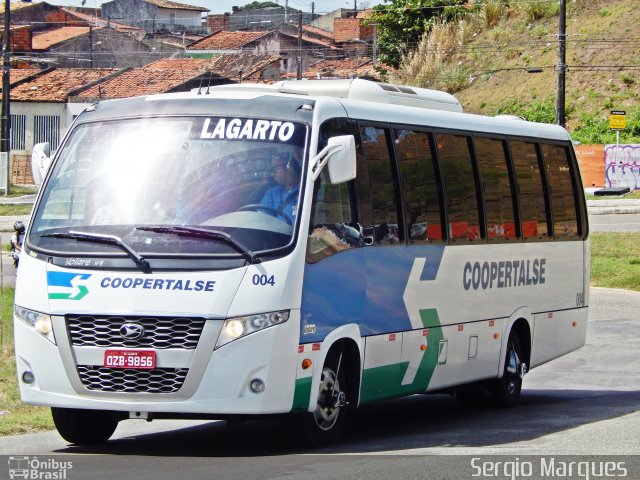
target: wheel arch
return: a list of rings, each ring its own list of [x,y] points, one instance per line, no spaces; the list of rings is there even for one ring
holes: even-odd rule
[[[331,332],[322,343],[318,362],[314,364],[309,402],[308,411],[313,412],[316,407],[322,370],[326,360],[329,356],[335,353],[343,352],[341,368],[346,368],[347,382],[346,388],[347,398],[352,407],[357,407],[359,400],[360,388],[362,377],[362,369],[364,354],[362,342],[359,327],[354,324],[349,324],[341,327]]]
[[[503,331],[500,355],[500,360],[498,368],[498,378],[502,378],[504,371],[504,367],[506,359],[506,354],[509,336],[512,331],[516,332],[520,340],[521,347],[523,348],[523,362],[530,366],[532,349],[533,329],[533,316],[528,308],[520,308],[513,313],[506,323]]]

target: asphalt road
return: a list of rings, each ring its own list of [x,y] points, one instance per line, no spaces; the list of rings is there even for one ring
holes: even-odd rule
[[[631,232],[640,231],[640,214],[612,214],[608,215],[589,215],[589,226],[591,231],[596,232]]]
[[[521,402],[517,407],[505,410],[465,410],[447,395],[414,396],[361,409],[353,420],[351,428],[338,445],[322,449],[310,449],[300,445],[289,428],[276,421],[253,421],[229,427],[222,422],[144,421],[122,421],[111,441],[100,447],[75,447],[69,445],[54,432],[0,438],[0,454],[36,456],[41,460],[55,459],[75,462],[66,478],[160,479],[164,478],[197,479],[201,478],[228,479],[342,479],[354,476],[367,479],[408,478],[452,479],[473,478],[472,457],[479,457],[481,462],[500,460],[514,463],[530,461],[534,467],[533,475],[514,478],[536,478],[536,465],[543,459],[587,459],[576,455],[596,455],[591,460],[624,462],[628,478],[640,479],[640,337],[640,293],[592,288],[587,343],[582,349],[533,370],[526,377]],[[543,478],[586,478],[575,475]],[[0,463],[0,479],[8,472]],[[489,475],[484,478],[513,478],[509,476]]]

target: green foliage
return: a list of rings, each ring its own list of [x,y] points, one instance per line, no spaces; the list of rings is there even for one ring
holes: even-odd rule
[[[374,7],[368,23],[376,24],[377,34],[377,45],[380,61],[397,69],[402,59],[402,55],[416,48],[425,32],[429,31],[438,19],[450,19],[454,17],[463,15],[466,11],[464,7],[466,0],[385,0],[385,4],[381,4]]]
[[[257,9],[275,7],[283,7],[279,3],[271,1],[254,1],[238,8],[239,11],[249,11]],[[297,11],[296,9],[289,8],[290,11]]]
[[[514,99],[496,107],[493,113],[494,115],[503,114],[507,114],[520,116],[529,121],[544,123],[555,123],[556,119],[555,104],[550,101],[535,100],[529,103]]]
[[[559,2],[556,0],[537,0],[539,1],[525,2],[517,2],[510,6],[521,16],[524,17],[527,21],[532,22],[541,19],[553,17],[559,15]]]
[[[585,144],[609,144],[616,143],[616,132],[609,128],[609,118],[607,117],[583,114],[572,132],[573,139]],[[627,129],[620,131],[620,143],[640,143],[640,108],[632,111],[627,111]]]

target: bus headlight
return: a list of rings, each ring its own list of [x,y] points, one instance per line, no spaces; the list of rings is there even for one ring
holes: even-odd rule
[[[232,341],[263,329],[286,322],[289,318],[289,310],[280,311],[234,318],[225,320],[215,348],[218,348]]]
[[[51,316],[38,312],[34,311],[15,305],[14,308],[14,312],[15,318],[21,321],[46,338],[53,343],[56,343],[53,331]]]

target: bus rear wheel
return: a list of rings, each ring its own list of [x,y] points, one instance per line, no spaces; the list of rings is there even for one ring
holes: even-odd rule
[[[113,434],[118,424],[118,420],[112,412],[91,410],[61,408],[53,407],[51,408],[54,425],[61,436],[70,443],[80,445],[87,445],[103,443],[107,441]]]
[[[490,386],[491,397],[493,405],[500,407],[510,407],[514,405],[518,402],[521,391],[523,378],[527,371],[527,365],[523,361],[524,353],[519,336],[513,329],[509,334],[503,374],[502,378],[494,379]]]
[[[341,389],[346,388],[345,366],[334,354],[333,358],[328,358],[322,370],[316,407],[313,412],[303,414],[301,421],[305,437],[309,443],[318,446],[326,445],[337,440],[345,425],[347,414],[347,405],[346,392]]]

